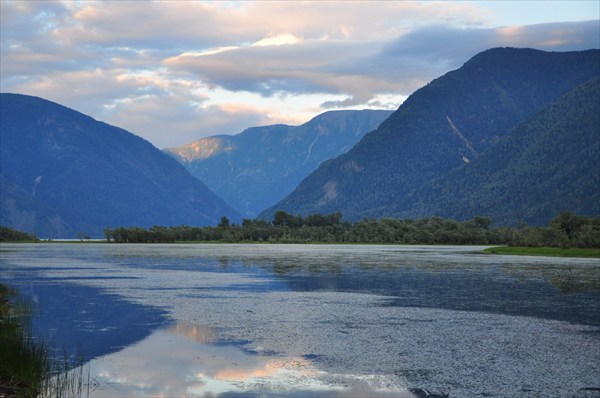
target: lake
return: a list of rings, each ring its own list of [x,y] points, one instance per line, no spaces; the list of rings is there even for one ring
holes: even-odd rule
[[[222,397],[354,397],[371,396],[394,397],[509,397],[591,397],[600,395],[600,261],[596,259],[574,259],[484,255],[480,246],[451,246],[160,244],[151,245],[87,244],[1,244],[0,281],[16,287],[37,305],[33,323],[36,335],[48,341],[56,351],[82,354],[90,376],[89,388],[91,397],[171,396]]]

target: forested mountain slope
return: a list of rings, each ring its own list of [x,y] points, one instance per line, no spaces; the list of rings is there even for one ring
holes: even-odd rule
[[[225,135],[204,138],[181,147],[164,149],[189,170],[192,174],[205,183],[215,192],[245,216],[254,217],[261,211],[277,202],[291,192],[304,177],[317,168],[319,164],[325,160],[333,158],[349,150],[362,136],[378,127],[392,112],[380,110],[363,110],[361,111],[333,111],[324,113],[299,126],[277,125],[250,128],[239,134],[231,136]]]
[[[498,224],[509,224],[514,220],[521,220],[534,225],[547,224],[552,216],[562,211],[571,211],[581,215],[598,216],[600,212],[600,79],[595,79],[570,92],[540,112],[530,120],[518,126],[491,148],[468,165],[452,172],[444,178],[430,182],[408,197],[398,207],[400,214],[413,216],[434,214],[443,217],[453,216],[464,219],[480,214],[486,214]]]
[[[238,220],[237,213],[174,160],[146,141],[126,131],[95,120],[71,109],[40,98],[16,94],[0,94],[0,122],[1,224],[46,237],[74,237],[78,233],[101,236],[103,228],[127,225],[133,226],[174,225],[184,224],[203,225],[216,224],[222,215]]]
[[[479,53],[458,69],[436,79],[410,96],[378,129],[367,135],[347,153],[323,164],[300,184],[293,193],[260,216],[270,218],[277,209],[293,214],[301,214],[342,212],[345,219],[354,220],[369,217],[425,215],[417,209],[417,204],[407,201],[405,197],[435,179],[442,178],[452,171],[470,163],[495,144],[516,125],[531,118],[543,108],[571,90],[600,74],[600,50],[592,50],[577,52],[553,53],[530,49],[496,48]]]

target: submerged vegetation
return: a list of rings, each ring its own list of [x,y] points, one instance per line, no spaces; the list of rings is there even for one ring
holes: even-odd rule
[[[0,363],[0,396],[13,397],[48,397],[83,396],[89,383],[84,384],[84,368],[81,364],[81,360],[77,363],[73,363],[66,354],[62,360],[57,360],[51,357],[47,345],[42,341],[34,339],[31,328],[31,318],[33,310],[29,302],[20,297],[17,291],[0,283],[0,351],[2,355]]]
[[[157,226],[147,229],[137,227],[108,229],[104,230],[107,241],[121,243],[213,242],[241,243],[248,242],[291,243],[370,243],[399,244],[499,244],[512,246],[578,248],[600,248],[600,217],[594,218],[579,216],[569,212],[561,213],[551,221],[549,227],[530,227],[523,225],[513,228],[506,227],[494,228],[490,219],[485,217],[476,217],[467,221],[446,220],[436,217],[415,220],[409,219],[402,220],[385,218],[378,220],[364,220],[354,223],[342,221],[341,213],[325,215],[315,214],[306,217],[294,216],[280,210],[275,215],[272,221],[244,219],[241,225],[231,224],[227,218],[223,217],[217,227],[193,227],[187,226],[165,227]]]

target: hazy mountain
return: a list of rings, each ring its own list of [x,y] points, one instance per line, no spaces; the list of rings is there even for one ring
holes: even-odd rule
[[[444,217],[469,218],[479,214],[485,214],[500,224],[509,224],[515,220],[522,220],[530,224],[546,224],[552,216],[562,211],[568,210],[583,215],[596,216],[600,214],[600,79],[594,79],[572,91],[544,109],[528,121],[518,126],[496,144],[472,162],[452,172],[444,178],[428,183],[406,199],[404,206],[406,215],[427,215],[434,214]]]
[[[202,225],[216,224],[222,215],[238,220],[239,215],[221,199],[185,170],[182,166],[146,141],[122,129],[105,124],[73,110],[40,98],[15,94],[1,94],[0,114],[1,118],[0,132],[1,216],[0,223],[42,236],[59,237],[74,237],[77,232],[100,236],[104,227],[129,226],[177,225],[181,224]]]
[[[222,135],[205,138],[177,148],[168,148],[164,150],[179,161],[194,175],[239,211],[249,217],[254,217],[261,211],[274,204],[292,191],[302,179],[318,167],[321,162],[339,155],[350,149],[362,136],[378,127],[392,112],[380,110],[363,110],[361,111],[333,111],[324,113],[299,126],[277,125],[250,128],[237,135]]]
[[[347,153],[324,163],[300,184],[293,193],[261,215],[269,219],[276,210],[284,210],[292,214],[327,213],[341,211],[346,219],[358,219],[366,217],[431,215],[416,203],[407,200],[407,196],[432,180],[446,177],[451,171],[469,164],[479,157],[518,124],[531,118],[542,109],[566,93],[600,74],[600,50],[591,50],[578,52],[552,53],[529,49],[497,48],[479,53],[457,70],[448,73],[415,92],[375,131],[367,135]],[[460,218],[462,214],[448,214],[448,216]],[[486,215],[487,211],[481,207],[481,215]]]

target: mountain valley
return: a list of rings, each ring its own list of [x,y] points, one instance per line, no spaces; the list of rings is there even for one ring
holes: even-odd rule
[[[381,110],[363,110],[359,111],[334,111],[326,112],[299,126],[277,125],[250,128],[239,134],[231,136],[225,135],[208,137],[177,148],[166,148],[165,152],[172,155],[194,175],[246,217],[255,218],[259,212],[273,205],[290,193],[302,179],[306,177],[323,162],[346,152],[366,134],[379,126],[392,112]]]

